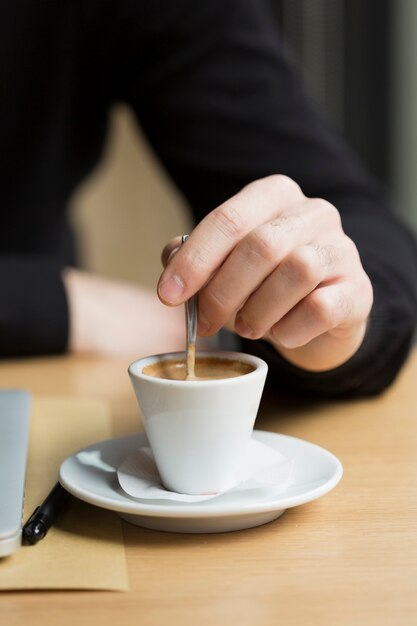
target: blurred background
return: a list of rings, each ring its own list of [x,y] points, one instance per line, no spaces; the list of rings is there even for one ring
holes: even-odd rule
[[[391,196],[396,211],[417,231],[417,0],[269,0],[273,16],[282,31],[290,59],[300,70],[311,95],[325,111],[334,127],[344,136],[374,176],[385,184]],[[101,274],[142,283],[154,287],[160,272],[160,251],[168,239],[177,234],[188,232],[191,225],[185,201],[163,171],[143,137],[135,119],[127,107],[118,105],[112,113],[106,150],[102,161],[90,178],[76,191],[72,199],[73,222],[79,238],[82,264],[85,268]]]

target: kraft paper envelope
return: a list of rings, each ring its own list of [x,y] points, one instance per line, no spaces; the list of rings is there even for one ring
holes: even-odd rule
[[[128,574],[120,518],[113,512],[89,505],[74,498],[59,517],[44,539],[34,546],[22,546],[14,554],[0,560],[0,589],[91,589],[128,590]],[[28,465],[27,469],[24,520],[28,518],[36,506],[40,504],[58,479],[58,469],[63,460],[79,449],[97,441],[112,438],[111,416],[106,404],[89,400],[58,397],[34,398],[32,408]]]

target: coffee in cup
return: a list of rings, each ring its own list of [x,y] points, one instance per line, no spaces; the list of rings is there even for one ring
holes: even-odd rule
[[[196,380],[200,381],[207,380],[217,380],[237,377],[247,374],[254,370],[254,366],[246,362],[234,359],[230,359],[208,356],[203,357],[201,356],[196,358],[195,365],[195,376],[189,380]],[[182,359],[169,359],[157,361],[144,367],[142,371],[145,375],[171,380],[186,380],[186,362]]]

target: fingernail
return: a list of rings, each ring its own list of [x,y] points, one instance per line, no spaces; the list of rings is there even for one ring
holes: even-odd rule
[[[169,304],[175,304],[180,301],[184,290],[184,284],[180,276],[175,274],[164,280],[158,285],[158,292],[161,299],[165,302]]]
[[[244,322],[242,318],[238,317],[235,321],[235,329],[239,335],[249,338],[252,336],[253,332],[252,328],[251,328]]]

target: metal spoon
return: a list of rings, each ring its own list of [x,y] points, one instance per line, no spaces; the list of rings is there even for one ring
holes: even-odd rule
[[[185,302],[186,330],[186,380],[190,380],[195,378],[195,353],[198,311],[198,295],[197,293]],[[188,239],[189,235],[183,235],[181,239],[181,246]]]

